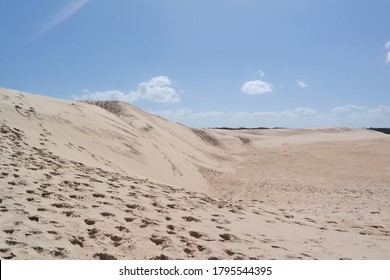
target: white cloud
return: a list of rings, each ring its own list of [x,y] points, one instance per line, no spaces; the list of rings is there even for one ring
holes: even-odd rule
[[[302,80],[298,80],[297,83],[299,87],[303,88],[307,88],[309,86]]]
[[[383,115],[381,114],[386,115],[390,115],[390,106],[387,106],[381,105],[376,108],[371,110],[372,113],[377,113]]]
[[[81,95],[73,95],[73,99],[90,100],[118,100],[127,102],[132,103],[140,99],[144,99],[156,102],[167,103],[173,103],[181,101],[179,95],[171,85],[171,81],[168,77],[164,76],[158,76],[152,78],[148,81],[142,82],[138,85],[137,90],[126,93],[117,90],[103,91],[94,91],[94,92],[87,90]]]
[[[202,112],[197,115],[201,117],[207,117],[205,118],[210,117],[217,118],[224,117],[225,115],[224,113],[217,111],[212,111],[208,112]]]
[[[262,70],[258,70],[257,74],[258,74],[261,79],[263,76],[264,78],[265,74]]]
[[[47,32],[51,29],[60,24],[66,20],[79,11],[82,7],[86,5],[90,0],[73,0],[57,12],[46,25],[36,32],[33,36],[33,38],[35,38]]]
[[[312,115],[311,116],[318,114],[316,111],[310,108],[304,107],[300,107],[302,108],[298,108],[294,110],[293,111],[293,112],[299,115],[306,116]]]
[[[117,90],[103,91],[96,91],[92,92],[88,90],[83,90],[84,94],[80,95],[81,96],[74,95],[73,97],[74,99],[83,100],[115,100],[124,101],[130,103],[134,102],[135,100],[139,99],[139,95],[137,93],[133,92],[127,93],[127,94]]]
[[[353,105],[349,104],[344,106],[339,106],[332,109],[331,112],[334,113],[339,114],[343,114],[355,112],[361,110],[368,108],[364,106]]]
[[[329,115],[327,115],[327,119],[337,124],[341,124],[345,126],[362,127],[388,127],[390,116],[390,106],[380,105],[377,107],[362,106],[354,105],[346,105],[342,106],[336,107],[331,110]]]
[[[262,94],[273,91],[273,85],[267,82],[266,82],[259,80],[251,80],[253,81],[248,81],[241,87],[241,91],[248,94],[252,95],[257,94]]]
[[[169,78],[165,76],[159,76],[153,78],[146,82],[139,83],[136,93],[140,96],[138,97],[141,98],[157,102],[168,103],[180,102],[181,101],[179,96],[176,92],[174,88],[171,87],[171,82]]]
[[[192,114],[192,110],[188,108],[184,108],[177,110],[176,113],[181,116],[190,116]],[[167,112],[169,112],[168,110]]]
[[[193,112],[189,107],[174,111],[151,111],[151,113],[164,117],[172,121],[178,122],[195,127],[262,127],[316,127],[342,126],[357,127],[387,127],[390,116],[390,106],[381,105],[377,107],[373,107],[353,105],[337,106],[325,113],[320,113],[311,108],[303,107],[285,111],[269,111],[247,112],[218,112],[214,111],[206,112]]]
[[[276,112],[229,112],[220,112],[216,111],[204,112],[194,112],[190,109],[184,108],[174,111],[148,111],[153,114],[159,115],[172,121],[178,122],[197,127],[220,127],[224,126],[233,127],[252,127],[267,126],[271,127],[278,126],[295,127],[294,122],[298,123],[298,126],[303,126],[308,125],[308,123],[320,117],[320,114],[310,108],[298,108],[290,111]]]
[[[170,110],[162,111],[148,111],[149,113],[162,116],[171,119],[175,121],[179,121],[185,119],[197,119],[218,118],[222,118],[226,116],[226,114],[222,112],[216,111],[203,112],[195,113],[190,109],[188,108],[182,108],[174,111]]]
[[[388,41],[387,43],[386,41],[385,48],[389,50],[387,54],[386,63],[390,63],[390,41]]]

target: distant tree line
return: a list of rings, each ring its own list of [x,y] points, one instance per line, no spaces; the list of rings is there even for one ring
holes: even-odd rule
[[[378,131],[386,134],[390,134],[390,128],[377,128],[371,127],[366,129]]]
[[[214,129],[229,130],[247,130],[272,129],[287,129],[284,127],[271,127],[273,128],[265,127],[256,127],[252,128],[242,127],[210,127],[210,129]],[[386,134],[390,134],[390,128],[378,128],[370,127],[365,129],[381,132]]]
[[[209,129],[214,129],[231,130],[248,130],[265,129],[286,129],[283,127],[275,127],[271,128],[265,127],[249,128],[245,127],[240,127],[236,128],[232,127],[212,127]]]

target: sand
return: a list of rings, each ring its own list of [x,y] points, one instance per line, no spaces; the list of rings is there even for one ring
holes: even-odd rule
[[[390,136],[374,131],[346,128],[252,130],[231,131],[207,129],[193,129],[149,114],[131,105],[121,102],[91,102],[67,101],[0,88],[0,259],[390,259]]]

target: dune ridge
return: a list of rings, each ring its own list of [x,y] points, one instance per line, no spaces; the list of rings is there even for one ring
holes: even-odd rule
[[[116,101],[67,101],[0,88],[0,255],[2,259],[348,259],[390,259],[390,253],[390,164],[390,137],[379,132],[360,129],[342,128],[224,131],[215,129],[193,129],[149,114],[129,104]]]

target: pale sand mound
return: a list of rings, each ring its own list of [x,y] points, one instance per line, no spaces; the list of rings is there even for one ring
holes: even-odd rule
[[[4,259],[141,259],[162,258],[185,259],[271,259],[337,259],[342,258],[365,259],[390,259],[390,253],[390,137],[373,131],[339,128],[300,130],[278,130],[232,131],[191,129],[148,114],[130,105],[120,102],[70,102],[8,90],[0,89],[0,256]]]

